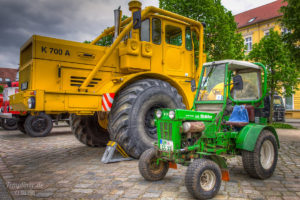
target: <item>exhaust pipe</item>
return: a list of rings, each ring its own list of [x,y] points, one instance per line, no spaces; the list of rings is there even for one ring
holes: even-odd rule
[[[121,10],[121,6],[119,6],[119,8],[114,10],[114,20],[115,30],[114,35],[114,39],[115,41],[118,36],[120,32],[120,25],[122,12]]]

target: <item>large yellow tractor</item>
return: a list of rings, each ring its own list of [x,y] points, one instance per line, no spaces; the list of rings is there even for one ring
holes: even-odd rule
[[[151,147],[156,138],[156,128],[154,122],[154,111],[158,108],[192,108],[196,86],[198,82],[202,65],[205,61],[205,55],[203,51],[203,23],[154,7],[147,7],[141,11],[141,3],[137,1],[129,1],[129,9],[132,13],[131,17],[121,21],[122,10],[115,10],[115,26],[107,29],[89,44],[81,43],[34,35],[21,47],[20,64],[20,92],[11,97],[11,103],[14,110],[27,111],[34,115],[38,115],[42,113],[51,114],[67,113],[75,114],[71,123],[72,131],[79,141],[89,146],[105,146],[109,138],[118,142],[131,157],[138,158],[143,151]],[[99,46],[94,44],[109,35],[114,35],[114,42],[109,46]]]

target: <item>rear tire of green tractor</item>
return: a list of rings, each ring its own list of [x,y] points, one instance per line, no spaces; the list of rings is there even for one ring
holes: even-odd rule
[[[135,158],[139,158],[142,153],[146,150],[153,147],[153,142],[157,142],[156,128],[154,122],[154,113],[157,108],[180,108],[184,110],[185,106],[182,101],[182,97],[178,94],[177,90],[168,83],[160,80],[152,79],[142,79],[122,89],[116,96],[109,115],[108,125],[108,129],[111,139],[119,143],[129,155]]]
[[[242,157],[243,165],[245,170],[251,177],[261,179],[265,179],[271,177],[276,167],[278,156],[278,145],[275,137],[271,131],[267,130],[263,130],[259,136],[256,142],[256,144],[253,152],[247,151],[246,150],[242,151]]]
[[[157,166],[157,161],[156,150],[153,148],[147,150],[140,156],[139,163],[139,171],[140,173],[146,180],[151,181],[158,181],[163,179],[166,175],[168,171],[169,167],[169,166],[168,162],[161,161],[160,160],[158,165]]]
[[[106,146],[106,145],[109,140],[109,135],[106,129],[102,128],[99,124],[97,120],[97,116],[96,114],[92,116],[82,116],[72,115],[71,128],[73,133],[78,140],[83,144],[90,147],[101,147]]]
[[[197,199],[208,199],[212,198],[217,195],[221,185],[221,180],[222,178],[221,171],[218,165],[214,162],[210,160],[206,159],[197,159],[192,162],[189,166],[186,173],[185,179],[185,183],[186,187],[190,194],[191,194]]]
[[[40,113],[37,115],[29,115],[27,116],[24,124],[24,128],[27,134],[28,135],[32,137],[44,137],[49,135],[53,127],[53,125],[52,120],[50,116],[44,113]]]
[[[8,130],[16,130],[18,128],[17,125],[17,119],[15,118],[9,118],[5,119],[2,119],[2,124],[1,122],[3,129]]]

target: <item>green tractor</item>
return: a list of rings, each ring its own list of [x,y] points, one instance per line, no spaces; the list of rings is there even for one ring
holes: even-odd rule
[[[267,125],[267,120],[263,100],[266,95],[267,85],[267,71],[264,65],[257,63],[251,63],[242,61],[228,60],[214,62],[205,63],[203,67],[199,85],[192,110],[174,109],[158,109],[155,113],[155,123],[157,130],[158,142],[154,144],[154,148],[146,150],[141,156],[139,162],[139,170],[141,174],[146,180],[153,181],[157,181],[163,179],[169,168],[177,168],[177,163],[188,167],[185,177],[185,184],[189,192],[197,199],[208,199],[214,197],[218,192],[220,188],[222,180],[229,181],[229,173],[225,159],[241,154],[244,168],[249,175],[254,178],[263,179],[269,178],[273,173],[277,164],[279,143],[278,137],[274,128]]]

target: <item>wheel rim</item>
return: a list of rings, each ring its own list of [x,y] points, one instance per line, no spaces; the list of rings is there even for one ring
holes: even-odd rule
[[[17,122],[15,121],[17,120],[11,119],[6,119],[6,124],[10,127],[15,126]]]
[[[158,165],[157,162],[157,158],[152,158],[150,162],[150,164],[149,168],[153,174],[158,174],[162,172],[164,167],[164,163],[161,161],[160,160]]]
[[[200,178],[200,182],[201,188],[205,191],[209,191],[213,189],[216,183],[216,177],[215,173],[211,170],[206,170],[201,174]]]
[[[47,123],[46,119],[38,117],[36,117],[32,122],[32,129],[37,132],[43,132],[46,128],[47,127]]]
[[[263,168],[265,169],[269,169],[273,165],[274,159],[274,153],[275,155],[273,144],[271,141],[267,140],[265,140],[262,145],[260,152],[260,162]]]
[[[161,105],[157,104],[150,107],[146,113],[145,117],[144,126],[145,124],[145,129],[147,134],[150,138],[157,139],[157,130],[154,122],[155,116],[155,110],[161,108],[165,108],[166,106]]]

